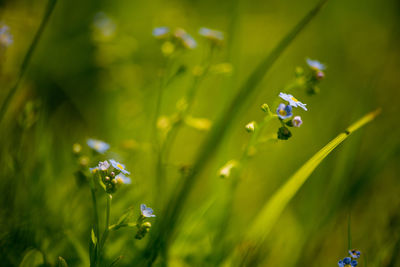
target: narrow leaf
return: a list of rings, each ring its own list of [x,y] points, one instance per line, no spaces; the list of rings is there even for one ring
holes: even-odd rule
[[[44,263],[43,256],[43,255],[39,250],[35,249],[31,249],[26,253],[19,266],[20,267],[35,267],[40,265]]]
[[[96,245],[97,243],[97,238],[94,232],[93,228],[92,227],[91,235],[91,239],[93,244]]]
[[[293,174],[283,186],[276,191],[264,206],[255,220],[248,233],[247,238],[258,241],[258,242],[262,243],[270,232],[273,226],[277,221],[282,212],[289,202],[295,195],[304,183],[310,176],[315,169],[322,161],[326,157],[353,132],[373,120],[381,111],[377,110],[368,114],[353,124],[346,130],[335,138],[319,151],[302,166],[298,171]]]

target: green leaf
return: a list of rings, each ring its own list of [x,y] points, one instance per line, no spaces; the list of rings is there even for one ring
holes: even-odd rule
[[[41,265],[44,263],[43,255],[39,250],[35,249],[32,249],[27,252],[26,253],[19,266],[20,267],[33,267]]]
[[[63,259],[60,255],[58,258],[58,267],[68,267],[68,265],[64,258]]]
[[[380,110],[376,110],[376,111],[369,113],[353,124],[331,141],[306,162],[301,168],[290,177],[287,182],[274,193],[261,210],[251,226],[247,234],[247,239],[256,240],[259,244],[263,242],[272,229],[272,228],[289,202],[295,195],[301,187],[310,176],[317,166],[340,144],[352,133],[361,127],[373,120],[380,112]]]
[[[97,238],[94,232],[93,228],[92,227],[91,235],[91,239],[93,244],[96,245],[97,243]]]

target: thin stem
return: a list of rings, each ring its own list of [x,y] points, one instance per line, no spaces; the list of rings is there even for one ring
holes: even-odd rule
[[[107,195],[107,201],[106,212],[106,216],[105,227],[104,232],[102,236],[99,249],[99,253],[100,259],[101,259],[103,252],[105,243],[108,236],[109,230],[109,225],[110,215],[111,205],[112,195],[108,194],[110,195]]]
[[[220,222],[221,227],[219,227],[220,231],[219,230],[214,238],[215,245],[214,243],[215,250],[214,248],[212,255],[215,257],[220,257],[224,253],[220,252],[226,248],[226,243],[220,241],[225,239],[224,238],[225,233],[229,230],[229,222],[232,216],[233,206],[233,202],[239,181],[241,176],[250,157],[250,150],[256,145],[260,135],[267,124],[274,116],[272,114],[268,114],[255,130],[246,146],[240,159],[238,164],[239,168],[235,173],[234,171],[231,178],[232,182],[231,181],[230,191],[225,202],[225,211]],[[218,264],[221,258],[217,258],[219,259],[214,259]]]
[[[167,72],[169,64],[170,64],[170,59],[169,56],[166,60],[164,68],[164,72],[160,78],[159,85],[156,102],[154,117],[152,121],[152,125],[151,125],[153,133],[153,138],[154,136],[155,140],[158,140],[157,135],[157,120],[160,114],[161,107],[163,95],[165,80],[165,78],[167,75],[166,71]]]
[[[187,106],[179,115],[178,120],[173,124],[171,128],[168,132],[166,137],[163,143],[159,145],[159,149],[157,159],[156,168],[157,188],[159,189],[157,197],[158,201],[162,201],[162,189],[164,184],[165,174],[165,163],[168,163],[172,147],[175,142],[175,140],[180,128],[183,124],[183,121],[190,111],[193,105],[197,89],[200,83],[203,79],[208,73],[211,66],[214,49],[214,47],[211,47],[208,54],[205,58],[203,65],[205,66],[202,74],[198,76],[195,76],[191,87],[188,89],[186,94]]]
[[[44,30],[53,11],[56,4],[57,0],[49,0],[43,18],[39,27],[28,50],[22,63],[20,71],[17,79],[15,85],[11,88],[4,101],[0,109],[0,124],[4,116],[12,99],[16,92],[28,67],[32,57],[33,53],[35,50]]]
[[[203,63],[204,67],[203,73],[199,76],[194,77],[192,86],[188,89],[186,94],[187,106],[181,113],[179,117],[178,121],[173,124],[172,127],[168,133],[162,148],[162,160],[165,160],[165,163],[169,161],[170,152],[180,128],[183,124],[184,119],[190,112],[193,106],[196,93],[199,86],[201,82],[208,73],[210,69],[212,62],[213,54],[214,56],[215,47],[211,46],[208,53]]]
[[[93,209],[94,216],[93,217],[93,230],[96,236],[96,239],[100,238],[99,237],[99,219],[97,205],[96,192],[94,180],[95,178],[93,175],[93,177],[90,181],[91,193],[92,197]],[[95,247],[94,252],[95,257],[94,258],[93,266],[97,266],[98,252],[98,244],[94,244]],[[92,267],[92,263],[91,261],[91,265]]]

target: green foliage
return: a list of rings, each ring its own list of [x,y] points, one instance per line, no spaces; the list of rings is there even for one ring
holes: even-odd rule
[[[0,257],[4,266],[313,266],[335,265],[350,249],[361,249],[360,266],[397,266],[400,243],[399,191],[400,132],[397,121],[400,110],[395,100],[399,98],[398,62],[399,54],[397,2],[331,2],[310,0],[287,3],[280,1],[173,1],[98,1],[14,0],[0,3],[1,15],[0,34],[0,108]],[[293,106],[293,116],[283,119],[277,108],[279,104],[289,102],[279,97],[279,92],[292,94],[306,104],[308,111]],[[112,166],[105,171],[90,169],[111,158],[123,162],[131,173],[129,185]],[[88,138],[103,140],[111,146],[103,152],[86,144]],[[152,36],[152,28],[165,25],[171,30],[164,36]],[[306,58],[319,59],[327,67],[320,69],[307,65]],[[12,34],[12,44],[3,45],[8,40],[5,32]],[[215,31],[197,32],[200,27],[209,27]],[[155,210],[140,210],[143,202]],[[355,119],[381,106],[382,114],[377,111]],[[194,50],[192,37],[198,44]]]

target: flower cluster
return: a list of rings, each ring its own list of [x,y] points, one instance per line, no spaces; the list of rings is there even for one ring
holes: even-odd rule
[[[153,210],[149,207],[148,208],[145,204],[141,204],[140,206],[141,214],[140,214],[136,224],[137,229],[138,228],[135,238],[140,240],[141,239],[145,236],[151,227],[151,223],[146,221],[144,221],[148,218],[156,217],[157,216],[153,214]]]
[[[0,48],[6,48],[12,44],[13,42],[13,37],[9,31],[9,27],[6,25],[0,23]]]
[[[307,67],[305,71],[302,67],[297,67],[295,72],[296,78],[294,82],[287,88],[292,89],[296,88],[300,89],[304,89],[308,95],[313,95],[319,93],[319,89],[318,85],[325,77],[325,72],[326,66],[318,61],[306,58]]]
[[[193,49],[197,47],[197,43],[191,35],[187,33],[183,28],[177,28],[172,32],[169,27],[163,26],[161,27],[154,28],[152,33],[155,38],[164,41],[162,46],[162,50],[165,55],[169,55],[173,53],[176,48]]]
[[[283,93],[281,92],[279,95],[282,99],[288,102],[287,104],[281,103],[278,107],[276,112],[280,121],[282,125],[278,131],[278,139],[285,140],[289,139],[292,135],[287,127],[297,127],[297,128],[301,126],[303,122],[300,116],[296,116],[292,119],[290,119],[293,115],[293,107],[300,107],[307,111],[306,104],[301,102],[292,95]]]
[[[153,29],[152,35],[157,39],[163,41],[162,52],[167,56],[171,55],[175,50],[180,48],[187,49],[193,49],[197,47],[197,43],[194,38],[183,29],[181,28],[177,28],[172,31],[169,27],[161,26]],[[221,46],[224,40],[224,36],[223,32],[216,30],[203,27],[198,30],[199,35],[209,41],[212,46]]]
[[[100,160],[99,165],[89,170],[94,174],[99,174],[100,179],[100,183],[106,192],[106,193],[111,194],[116,191],[118,186],[124,184],[131,184],[131,179],[125,175],[131,174],[125,169],[125,165],[114,160],[110,159],[109,161],[106,160],[102,162]]]
[[[338,266],[341,267],[354,267],[358,265],[358,263],[357,259],[360,257],[361,253],[360,251],[353,249],[348,251],[350,252],[349,253],[350,257],[346,257],[338,262]]]

